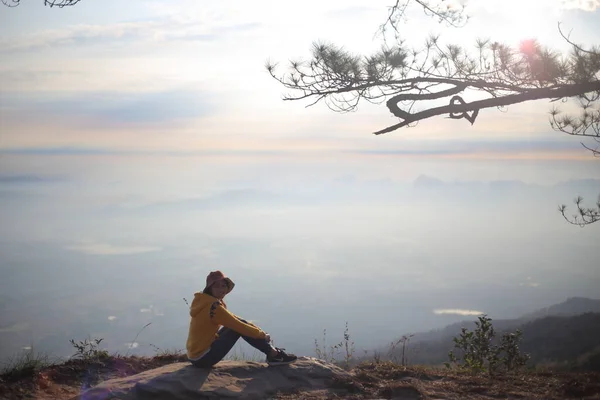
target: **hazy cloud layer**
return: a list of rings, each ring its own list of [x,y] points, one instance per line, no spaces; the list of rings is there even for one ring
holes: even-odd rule
[[[237,33],[246,33],[260,27],[258,22],[248,22],[235,25],[218,25],[212,21],[189,18],[180,18],[168,17],[136,22],[122,22],[104,25],[89,25],[83,24],[57,29],[28,34],[20,37],[0,40],[0,52],[27,51],[68,46],[92,46],[98,44],[108,44],[129,45],[135,42],[165,42],[181,40],[190,41],[209,41],[218,40]]]
[[[66,246],[66,249],[86,254],[103,256],[118,255],[124,255],[139,254],[160,251],[161,247],[149,246],[133,246],[115,245],[107,243],[96,243],[85,243],[74,245]]]
[[[50,183],[63,182],[66,180],[64,177],[52,176],[34,175],[24,174],[14,175],[0,174],[0,184],[29,184],[33,185],[35,184]]]
[[[19,112],[23,114],[61,116],[65,118],[92,118],[98,125],[156,123],[164,123],[176,120],[202,117],[214,112],[216,108],[210,100],[211,94],[203,91],[186,89],[174,89],[169,91],[151,92],[66,92],[16,93],[15,92],[3,93],[3,104],[0,109],[9,107],[12,112]]]
[[[580,9],[586,11],[594,11],[600,8],[600,0],[561,0],[562,6],[567,9]]]
[[[323,149],[295,148],[282,142],[279,147],[269,142],[263,144],[271,148],[261,148],[258,142],[245,144],[242,140],[233,146],[225,138],[222,143],[216,138],[211,142],[213,147],[208,147],[201,149],[161,149],[151,150],[133,147],[127,149],[104,146],[39,146],[0,148],[0,154],[61,155],[144,155],[192,157],[197,156],[206,156],[273,157],[283,157],[295,155],[307,155],[322,156],[331,155],[353,157],[402,157],[419,156],[440,157],[459,156],[474,157],[542,158],[557,159],[558,154],[593,161],[592,154],[569,136],[555,133],[522,140],[499,138],[495,140],[487,139],[421,141],[414,139],[391,145],[385,141],[375,142],[366,148],[337,149],[334,143],[321,145]],[[167,123],[194,117],[199,118],[215,109],[212,105],[203,104],[204,95],[195,95],[191,94],[151,95],[130,96],[133,98],[148,99],[137,102],[132,101],[121,109],[101,104],[77,104],[73,101],[68,102],[75,109],[80,109],[79,115],[97,119],[105,124],[120,124]],[[63,102],[49,103],[41,108],[55,109],[57,113],[68,113],[59,106]],[[161,109],[162,100],[169,97],[173,99]],[[190,96],[190,103],[184,104],[180,110],[178,104],[185,103],[186,96]],[[110,96],[106,94],[107,104],[111,103]],[[195,100],[198,104],[197,109],[191,104]],[[309,144],[314,139],[307,139],[304,143]]]
[[[579,9],[585,11],[592,12],[600,7],[600,0],[528,0],[524,2],[517,0],[487,0],[484,5],[483,3],[476,0],[464,1],[469,6],[480,6],[494,8],[500,7],[509,8],[512,12],[516,13],[520,12],[523,8],[530,9],[547,10],[568,9]]]
[[[519,285],[520,286],[532,287],[534,288],[539,286],[540,285],[538,282],[532,281],[534,280],[530,277],[526,277],[528,278],[524,282],[520,282]],[[600,184],[597,186],[600,187]]]
[[[434,314],[439,315],[446,315],[448,314],[466,316],[476,316],[484,314],[482,313],[484,312],[474,310],[456,309],[436,309],[435,311],[434,309]]]

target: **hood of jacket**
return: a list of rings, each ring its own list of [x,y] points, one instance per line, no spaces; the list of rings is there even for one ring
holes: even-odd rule
[[[194,298],[190,307],[190,316],[193,317],[197,316],[202,310],[207,309],[215,302],[218,302],[226,308],[226,306],[224,302],[210,295],[200,292],[194,293]]]

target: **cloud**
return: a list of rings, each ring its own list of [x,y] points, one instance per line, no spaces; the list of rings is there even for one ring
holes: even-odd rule
[[[529,282],[525,283],[521,283],[519,284],[520,286],[537,287],[539,286],[539,283],[533,282]]]
[[[76,245],[66,246],[66,249],[86,254],[95,255],[124,255],[139,254],[158,251],[162,249],[160,247],[146,246],[122,246],[105,243],[99,243],[94,242],[90,243],[84,243]]]
[[[230,140],[215,141],[203,148],[164,147],[158,148],[141,148],[139,143],[130,142],[128,147],[121,147],[106,145],[80,145],[66,146],[36,145],[8,147],[0,148],[0,155],[47,155],[51,156],[62,155],[69,156],[86,155],[93,156],[114,155],[129,156],[210,157],[230,156],[239,157],[287,157],[311,155],[318,156],[340,155],[355,159],[357,155],[363,158],[376,158],[383,157],[396,158],[425,157],[435,159],[461,158],[468,159],[516,159],[549,160],[572,159],[595,163],[588,150],[584,149],[579,142],[566,135],[557,134],[553,139],[545,139],[542,134],[532,138],[525,137],[521,140],[502,138],[493,139],[421,140],[412,139],[393,144],[383,142],[380,147],[376,142],[364,148],[359,147],[354,143],[348,143],[353,147],[345,148],[327,143],[321,148],[302,147],[286,143],[270,143],[266,141],[239,141],[233,144]],[[130,116],[130,121],[142,121],[144,115],[138,110],[136,115]],[[168,122],[168,112],[163,110],[164,123]],[[137,125],[130,123],[126,126],[147,128],[147,125]],[[124,122],[126,118],[113,116],[113,120]],[[157,118],[157,115],[149,115],[148,119]],[[67,114],[66,110],[56,110],[60,112]],[[103,122],[108,125],[108,118]]]
[[[41,155],[39,156],[47,155],[51,156],[58,155],[129,155],[133,152],[128,151],[112,149],[81,147],[21,147],[17,148],[6,148],[4,149],[0,148],[0,154],[13,155]]]
[[[567,9],[580,9],[586,11],[592,12],[600,8],[600,0],[561,0],[561,4],[562,8]]]
[[[583,150],[581,144],[566,137],[558,136],[555,140],[532,138],[523,138],[522,140],[508,139],[499,139],[491,140],[483,139],[461,140],[439,140],[428,142],[424,141],[410,142],[408,141],[402,144],[402,148],[368,149],[348,150],[349,153],[364,155],[425,155],[436,156],[453,155],[476,154],[501,154],[505,153],[515,155],[521,152],[557,152],[573,150]]]
[[[26,51],[69,46],[90,46],[100,44],[107,44],[128,45],[134,42],[165,42],[182,40],[189,41],[211,41],[225,38],[238,33],[246,33],[261,27],[258,22],[243,22],[231,25],[221,25],[212,20],[189,17],[185,18],[174,16],[153,19],[130,22],[123,22],[107,25],[80,24],[61,29],[47,30],[19,37],[0,40],[0,52],[11,52]]]
[[[527,277],[526,281],[524,282],[519,283],[519,286],[536,287],[540,286],[539,285],[539,283],[533,281],[531,277]]]
[[[351,6],[333,9],[328,11],[323,14],[328,19],[336,18],[343,19],[359,19],[364,18],[365,14],[375,12],[381,14],[381,8],[377,7],[360,5]]]
[[[87,155],[91,156],[96,155],[122,155],[133,156],[137,155],[154,156],[171,156],[175,157],[179,156],[183,157],[210,156],[228,156],[251,157],[266,157],[270,156],[275,157],[289,156],[294,154],[311,153],[310,149],[306,151],[300,150],[295,151],[287,149],[282,150],[240,149],[223,149],[219,148],[215,149],[189,150],[167,149],[154,149],[150,150],[131,148],[88,147],[80,146],[76,147],[64,146],[57,147],[35,146],[30,147],[22,147],[0,148],[0,154],[13,155],[45,155],[52,156],[61,155],[68,156]]]
[[[10,104],[10,108],[1,107],[8,112],[20,112],[32,115],[44,115],[91,118],[101,125],[119,124],[168,123],[176,120],[196,118],[208,115],[215,111],[214,103],[207,101],[213,96],[207,92],[185,88],[156,92],[73,92],[69,93],[51,92],[30,93],[26,94],[11,92],[2,93],[4,104]]]
[[[153,306],[154,305],[150,305],[150,306],[143,308],[140,309],[140,312],[143,313],[151,313],[156,316],[163,316],[165,315],[163,311],[161,311]]]
[[[46,176],[30,175],[24,174],[22,175],[0,175],[0,184],[33,184],[52,183],[64,181],[64,178]]]
[[[85,75],[84,71],[79,71],[72,69],[64,70],[35,69],[31,68],[26,69],[20,69],[2,70],[2,84],[4,85],[9,83],[14,84],[20,84],[27,83],[39,85],[41,82],[62,77],[69,77],[72,79],[75,75],[80,76]],[[43,68],[43,66],[37,66]]]
[[[227,26],[216,28],[210,33],[197,33],[187,32],[171,33],[165,34],[164,38],[167,40],[196,41],[216,41],[224,37],[232,34],[251,31],[259,28],[261,24],[254,22],[252,23],[245,23],[237,25]]]
[[[434,309],[434,314],[439,315],[444,315],[449,314],[453,315],[470,316],[476,316],[484,314],[482,313],[484,312],[474,310],[458,309],[436,309],[435,311]]]
[[[108,319],[109,321],[113,321],[117,319],[117,317],[115,316],[109,316]]]
[[[525,10],[538,10],[551,11],[579,9],[585,11],[592,12],[599,8],[600,8],[600,0],[529,0],[525,1],[517,0],[489,0],[485,2],[480,2],[473,0],[468,1],[468,6],[478,6],[488,8],[491,10],[500,10],[509,11],[513,13]]]

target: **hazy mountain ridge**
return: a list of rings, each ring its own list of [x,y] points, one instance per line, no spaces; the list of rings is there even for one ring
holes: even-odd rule
[[[538,202],[542,199],[550,198],[557,203],[569,203],[576,196],[582,195],[588,203],[594,200],[600,191],[600,179],[573,179],[550,185],[527,183],[520,180],[460,181],[445,181],[436,177],[422,174],[412,181],[374,180],[360,180],[351,176],[339,178],[327,183],[323,183],[292,190],[284,187],[271,188],[245,187],[232,188],[200,197],[184,197],[171,200],[148,202],[144,204],[114,204],[104,207],[100,212],[104,214],[118,214],[168,212],[172,211],[183,212],[206,210],[219,210],[231,208],[249,208],[310,207],[329,205],[362,203],[374,201],[393,204],[399,201],[428,202],[442,201],[435,197],[426,197],[442,192],[448,199],[453,198],[463,201],[470,200],[501,201],[508,196],[519,202],[529,201]]]
[[[572,316],[587,313],[600,313],[600,299],[592,299],[581,297],[571,297],[564,302],[540,309],[531,313],[526,314],[519,318],[521,320],[532,320],[549,316]]]
[[[529,321],[541,318],[553,316],[560,316],[564,317],[580,315],[586,313],[600,313],[600,299],[592,299],[580,297],[571,297],[561,303],[555,304],[523,315],[513,319],[494,319],[493,323],[497,331],[514,329],[519,326]],[[475,320],[464,320],[446,326],[440,329],[432,330],[415,334],[415,342],[420,338],[423,340],[438,340],[447,336],[455,336],[460,333],[462,326],[472,329],[475,327]]]
[[[445,181],[439,178],[425,174],[422,174],[412,181],[412,187],[450,187],[454,186],[465,187],[474,187],[503,189],[526,188],[551,189],[596,189],[600,190],[600,179],[590,178],[575,178],[566,180],[551,184],[528,183],[521,180],[509,179],[502,179],[485,181],[477,180],[463,180]]]
[[[504,332],[519,329],[523,332],[521,351],[530,354],[532,363],[549,363],[557,365],[567,365],[573,368],[600,370],[600,300],[578,297],[572,297],[563,302],[524,315],[516,319],[492,320],[493,324],[498,337]],[[447,361],[447,354],[453,347],[453,338],[459,335],[462,327],[472,330],[476,328],[475,321],[462,321],[447,326],[441,329],[415,334],[410,342],[409,357],[410,363],[417,364],[439,364]],[[396,352],[392,355],[398,356]]]
[[[532,363],[551,363],[559,365],[570,365],[576,368],[600,370],[600,319],[600,313],[586,313],[569,317],[559,316],[552,316],[534,320],[526,323],[519,327],[523,333],[523,339],[520,346],[522,351],[530,354]]]
[[[571,297],[561,303],[555,304],[523,315],[517,318],[511,319],[494,319],[493,323],[498,331],[515,329],[526,322],[541,318],[553,316],[559,316],[566,317],[580,315],[586,313],[600,313],[600,299],[594,299],[579,297]],[[475,320],[464,320],[446,326],[442,328],[424,332],[416,333],[414,341],[426,341],[439,340],[449,336],[453,337],[459,334],[463,326],[472,329],[475,327]]]
[[[48,183],[57,183],[66,182],[67,180],[64,176],[53,176],[26,174],[0,174],[0,184],[9,185],[20,185],[24,184],[29,185],[34,185]]]
[[[519,324],[509,329],[511,332],[519,328],[523,334],[520,350],[530,355],[530,365],[548,365],[559,366],[577,369],[600,370],[600,313],[586,313],[573,316],[551,316]],[[448,336],[440,340],[411,342],[407,353],[409,362],[413,364],[429,364],[438,365],[448,361],[448,351],[453,349],[452,337]],[[506,329],[493,322],[499,337]],[[393,355],[399,358],[399,354],[397,350]]]

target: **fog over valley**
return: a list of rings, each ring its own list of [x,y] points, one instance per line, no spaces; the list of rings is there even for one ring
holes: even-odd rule
[[[150,156],[86,155],[4,156],[0,162],[0,356],[4,359],[29,346],[64,358],[74,352],[68,340],[99,337],[108,350],[151,355],[159,348],[184,348],[189,319],[187,304],[195,292],[202,290],[207,272],[220,268],[236,282],[236,289],[225,299],[232,312],[254,321],[274,337],[275,343],[299,354],[314,355],[314,339],[322,340],[325,328],[329,344],[341,340],[346,321],[358,352],[382,345],[404,334],[429,330],[487,313],[493,318],[514,318],[575,296],[600,298],[596,226],[581,228],[567,224],[556,208],[562,203],[574,211],[573,198],[581,194],[591,207],[600,192],[600,175],[593,161],[550,161],[424,159],[391,155],[366,157],[366,162],[333,153],[328,155],[236,157],[223,161],[221,156]],[[557,175],[547,173],[553,164]]]

